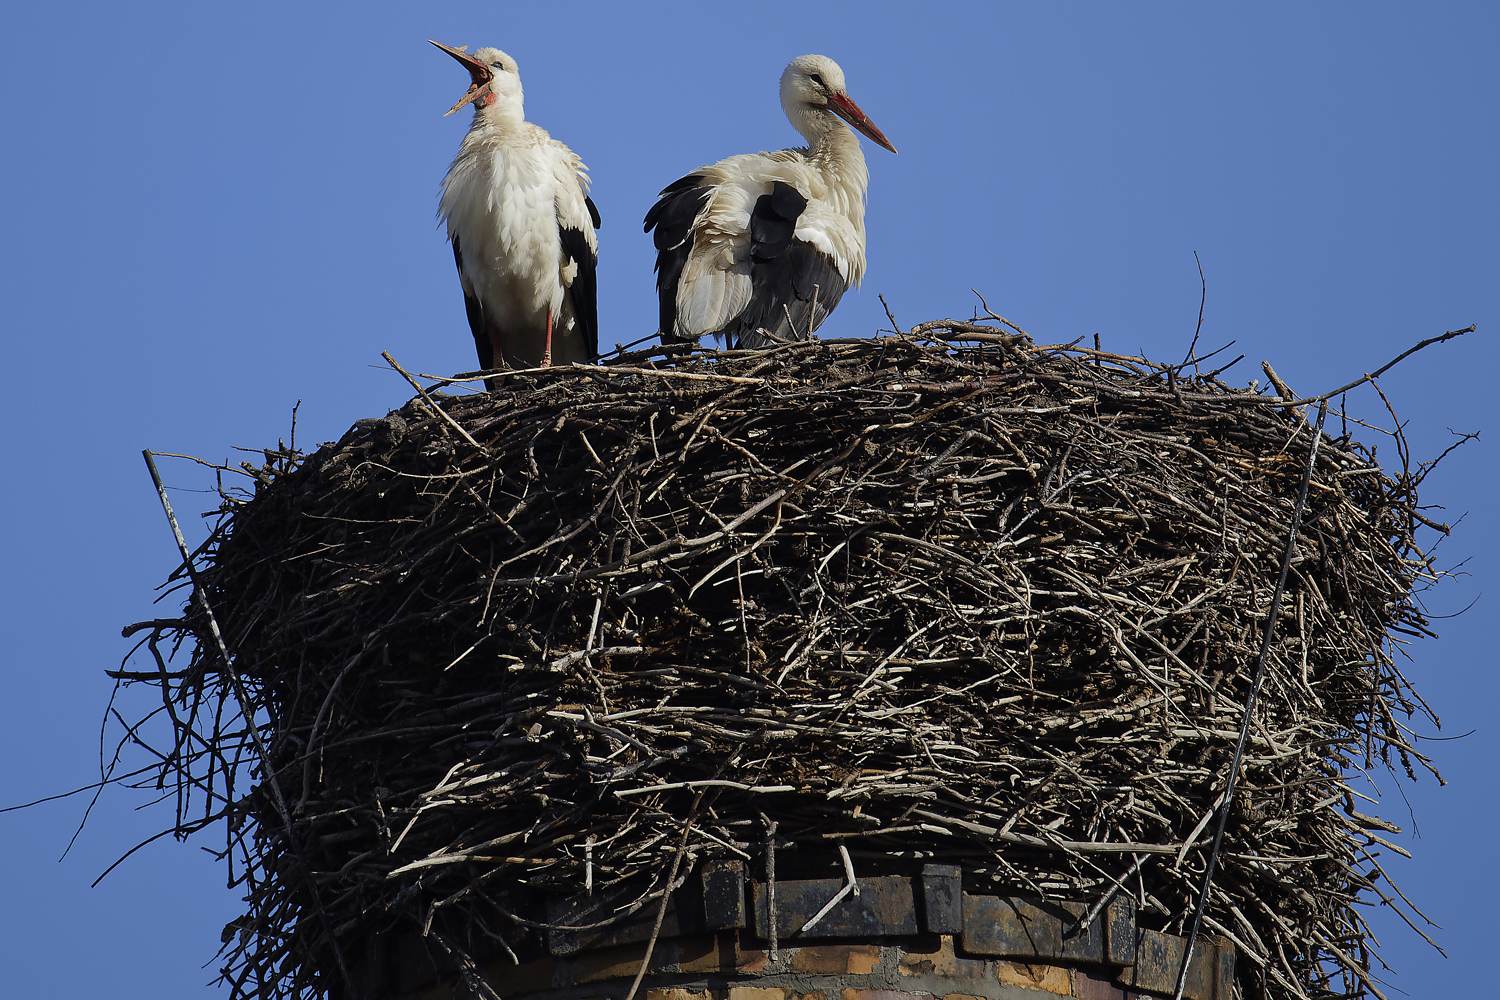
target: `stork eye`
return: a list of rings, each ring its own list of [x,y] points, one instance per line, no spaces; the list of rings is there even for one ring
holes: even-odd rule
[[[490,64],[492,67],[503,71],[506,70],[502,62],[498,60]]]
[[[823,80],[819,74],[812,74],[809,78],[820,87],[826,87]]]

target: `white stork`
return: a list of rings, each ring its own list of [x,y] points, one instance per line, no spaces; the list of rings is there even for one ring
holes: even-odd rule
[[[725,338],[733,347],[762,348],[780,340],[806,340],[834,308],[849,285],[859,286],[865,267],[864,212],[869,175],[860,144],[849,125],[895,154],[896,149],[847,94],[841,67],[825,56],[807,54],[791,61],[780,79],[781,106],[793,126],[808,142],[808,147],[734,156],[699,169],[668,186],[645,218],[645,231],[654,229],[660,332],[665,343],[695,341],[708,333]]]
[[[475,118],[443,180],[439,215],[447,225],[481,369],[587,361],[597,355],[598,338],[596,278],[598,212],[588,195],[587,168],[572,150],[523,117],[523,93],[516,62],[504,52],[486,46],[473,53],[431,42],[461,63],[470,72],[473,84],[447,115],[473,102]]]

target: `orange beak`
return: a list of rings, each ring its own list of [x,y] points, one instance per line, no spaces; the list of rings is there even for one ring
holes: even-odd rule
[[[831,111],[854,128],[881,146],[893,153],[897,153],[896,149],[884,135],[845,92],[841,91],[829,97],[828,107]]]
[[[468,70],[473,81],[466,94],[445,113],[444,117],[452,114],[488,93],[493,74],[489,68],[461,48],[453,48],[429,39],[429,42],[450,55]]]

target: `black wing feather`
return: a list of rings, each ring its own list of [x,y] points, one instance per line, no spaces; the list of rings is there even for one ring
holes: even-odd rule
[[[601,228],[601,218],[598,210],[596,206],[592,201],[591,197],[586,195],[585,202],[590,215],[591,220],[594,230]]]
[[[811,244],[795,238],[796,225],[807,204],[807,198],[792,185],[777,180],[769,193],[758,198],[750,218],[752,294],[746,308],[722,330],[708,333],[728,335],[733,347],[756,349],[773,345],[776,339],[801,341],[820,326],[848,288],[833,259]],[[692,225],[713,191],[701,175],[687,175],[665,189],[645,219],[645,232],[654,232],[660,329],[664,343],[682,342],[675,331],[677,284],[692,250]]]
[[[568,291],[576,320],[584,337],[588,357],[592,359],[598,356],[597,275],[597,257],[582,230],[558,226],[562,249],[577,264],[578,270]],[[597,221],[597,214],[590,201],[591,213]]]
[[[751,256],[755,263],[771,261],[785,253],[795,234],[797,221],[808,201],[791,185],[777,180],[771,193],[761,196],[757,201],[750,218]]]
[[[644,221],[644,231],[650,233],[654,228],[653,240],[657,253],[656,269],[659,304],[659,328],[664,343],[680,343],[683,339],[675,335],[677,284],[692,250],[692,225],[714,189],[710,186],[701,186],[704,179],[701,175],[688,175],[671,184],[661,192],[658,202],[648,212]]]
[[[774,345],[772,337],[788,340],[804,340],[815,331],[838,303],[848,286],[833,259],[806,241],[795,239],[796,224],[808,200],[791,185],[776,181],[771,192],[758,198],[749,226],[752,242],[752,292],[750,301],[740,315],[735,347],[756,349]]]
[[[818,328],[837,305],[847,288],[847,283],[832,258],[810,243],[794,239],[785,253],[772,260],[752,264],[752,296],[741,316],[735,347],[757,349],[775,345],[772,337],[782,340],[806,340]]]
[[[467,317],[475,343],[480,370],[493,369],[493,349],[491,339],[485,325],[482,305],[478,298],[470,294],[465,287],[464,292]],[[456,266],[462,282],[463,276],[463,261],[458,237],[456,233],[452,237],[452,245]]]

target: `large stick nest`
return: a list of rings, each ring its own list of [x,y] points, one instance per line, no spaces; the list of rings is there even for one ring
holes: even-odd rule
[[[682,842],[684,873],[703,857],[741,853],[759,878],[769,821],[776,821],[778,877],[830,870],[844,844],[864,874],[909,872],[931,858],[964,865],[966,889],[1096,901],[1119,883],[1140,902],[1142,924],[1180,933],[1191,914],[1285,543],[1313,429],[1301,414],[1211,376],[1094,351],[1035,347],[1022,336],[949,322],[912,336],[672,358],[649,350],[595,366],[514,375],[494,393],[421,398],[307,456],[269,451],[253,495],[231,504],[200,560],[210,602],[248,688],[326,912],[348,957],[396,934],[422,934],[453,961],[539,949],[540,898],[617,884],[657,897]],[[1330,435],[1323,441],[1206,924],[1237,944],[1245,994],[1277,998],[1365,992],[1368,930],[1354,904],[1375,899],[1387,822],[1360,814],[1348,775],[1373,761],[1425,766],[1397,720],[1425,710],[1394,662],[1404,637],[1428,632],[1414,592],[1437,576],[1416,540],[1418,468],[1383,471],[1360,442]],[[246,789],[249,736],[200,606],[181,619],[141,624],[161,666],[119,675],[162,686],[175,734],[159,751],[161,779],[178,790],[178,833],[222,823],[233,879],[247,889],[247,914],[226,930],[225,976],[242,996],[339,992],[328,942],[265,786]],[[185,671],[160,658],[186,636],[194,653]]]

